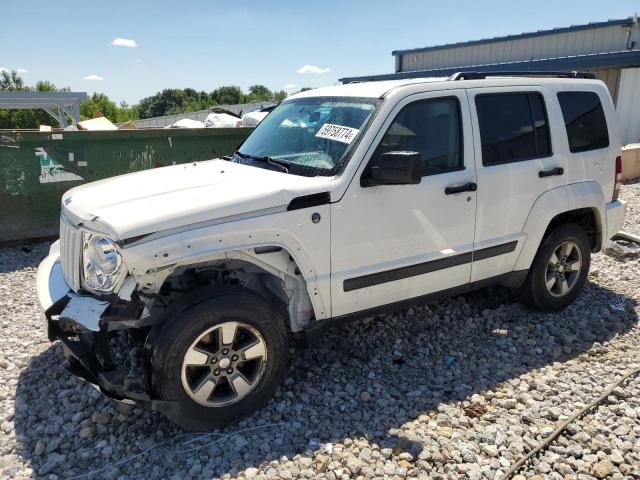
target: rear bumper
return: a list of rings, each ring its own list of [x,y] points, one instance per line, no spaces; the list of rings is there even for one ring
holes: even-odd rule
[[[626,202],[620,200],[616,200],[605,204],[606,226],[606,237],[603,239],[605,243],[619,232],[622,228],[626,207]]]

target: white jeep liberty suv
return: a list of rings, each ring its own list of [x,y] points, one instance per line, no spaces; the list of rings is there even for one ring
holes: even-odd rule
[[[270,113],[233,155],[226,158],[154,169],[74,187],[63,196],[60,237],[38,269],[38,295],[45,313],[50,340],[61,340],[70,370],[118,401],[138,403],[161,412],[188,429],[202,430],[221,426],[256,410],[272,396],[286,370],[290,332],[318,332],[325,326],[496,283],[518,289],[529,306],[545,311],[559,311],[576,299],[587,278],[591,253],[601,250],[622,225],[626,205],[617,199],[621,178],[621,150],[614,108],[606,85],[587,74],[481,74],[466,71],[449,78],[370,82],[328,87],[292,95]],[[122,356],[113,351],[113,338],[128,334],[138,349],[138,368],[121,364]]]

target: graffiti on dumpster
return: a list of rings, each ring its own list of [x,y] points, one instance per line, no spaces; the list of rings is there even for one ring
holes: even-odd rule
[[[39,183],[50,183],[74,181],[82,181],[86,179],[77,174],[78,166],[86,166],[85,162],[75,162],[74,155],[71,151],[68,154],[68,160],[60,160],[56,159],[43,148],[41,147],[35,149],[35,153],[36,157],[39,161],[40,169]],[[80,164],[85,163],[85,165]]]

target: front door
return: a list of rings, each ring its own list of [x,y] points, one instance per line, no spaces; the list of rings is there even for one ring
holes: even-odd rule
[[[342,199],[332,205],[331,246],[332,277],[331,282],[333,317],[414,298],[470,282],[476,204],[474,155],[467,98],[464,90],[413,95],[399,103],[387,120]],[[368,161],[381,153],[391,151],[415,151],[421,155],[423,176],[419,185],[360,186],[360,177]]]

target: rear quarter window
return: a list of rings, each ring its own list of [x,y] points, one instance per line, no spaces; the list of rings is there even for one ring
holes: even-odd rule
[[[608,129],[604,112],[599,96],[593,92],[559,92],[557,96],[560,104],[567,133],[570,152],[575,153],[609,147]]]

